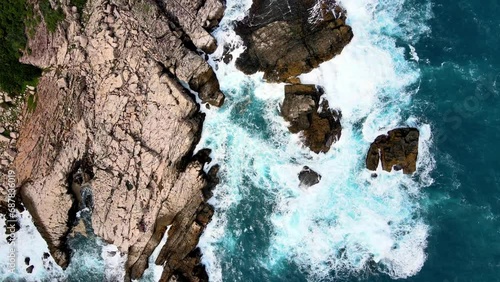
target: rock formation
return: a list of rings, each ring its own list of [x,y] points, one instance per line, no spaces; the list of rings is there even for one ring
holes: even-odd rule
[[[406,174],[410,174],[416,171],[416,165],[418,150],[419,131],[415,128],[399,128],[389,131],[387,135],[381,135],[377,137],[370,147],[366,159],[366,167],[370,170],[376,170],[381,160],[383,170],[390,172],[392,169],[397,170],[402,170]]]
[[[242,38],[246,47],[245,51],[236,61],[236,66],[246,74],[252,74],[258,71],[264,71],[264,79],[270,82],[285,82],[302,73],[309,72],[323,62],[329,60],[341,52],[344,47],[349,43],[353,36],[351,28],[345,24],[346,20],[346,11],[336,4],[335,0],[290,0],[284,1],[262,0],[254,0],[247,17],[237,25],[236,31]]]
[[[304,166],[300,173],[299,173],[298,177],[300,181],[300,186],[306,188],[314,185],[318,183],[321,179],[321,175],[316,172],[308,167],[309,166]]]
[[[37,108],[26,115],[17,143],[18,153],[14,161],[22,199],[57,263],[65,267],[69,260],[65,238],[72,232],[74,213],[83,206],[77,204],[80,197],[70,186],[72,178],[78,169],[85,171],[86,191],[91,190],[92,206],[92,227],[96,234],[128,255],[126,280],[139,278],[147,266],[149,256],[160,241],[168,225],[172,225],[166,250],[156,263],[165,265],[164,277],[166,282],[175,276],[187,278],[192,281],[205,280],[206,274],[199,262],[199,255],[195,248],[200,234],[210,219],[212,212],[206,201],[215,181],[216,165],[208,176],[203,171],[203,161],[192,157],[195,146],[198,142],[204,117],[199,111],[190,90],[198,92],[201,100],[219,107],[224,99],[214,72],[197,50],[213,51],[216,43],[208,31],[218,23],[224,12],[223,2],[219,0],[193,1],[158,1],[88,0],[83,12],[69,6],[69,1],[54,2],[60,6],[67,17],[52,34],[41,21],[27,44],[31,52],[25,54],[21,61],[43,68],[44,72],[36,89]]]
[[[314,153],[326,152],[330,149],[331,145],[339,139],[341,134],[341,127],[340,120],[341,116],[340,112],[329,108],[328,101],[324,100],[320,102],[320,97],[324,93],[314,85],[309,85],[296,84],[292,85],[285,85],[285,97],[281,109],[281,114],[290,124],[289,128],[290,132],[295,133],[302,132],[304,144],[310,148]]]

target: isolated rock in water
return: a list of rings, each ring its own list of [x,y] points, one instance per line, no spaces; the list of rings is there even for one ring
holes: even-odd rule
[[[379,135],[371,145],[366,158],[366,167],[370,170],[376,170],[381,159],[383,169],[390,172],[394,167],[394,170],[403,170],[403,173],[410,174],[416,171],[416,164],[418,152],[419,131],[415,128],[399,128],[389,131],[387,135]]]
[[[224,101],[216,76],[210,66],[197,52],[197,48],[209,51],[213,49],[213,41],[208,32],[222,17],[223,0],[194,1],[176,1],[184,4],[182,9],[170,2],[138,0],[129,2],[125,1],[88,0],[84,14],[88,16],[83,22],[63,1],[61,5],[67,16],[54,33],[48,32],[43,21],[35,29],[27,44],[31,52],[26,52],[21,61],[46,69],[37,86],[37,108],[25,117],[18,141],[18,152],[14,164],[21,197],[39,231],[47,243],[51,254],[57,263],[64,267],[70,262],[66,242],[68,235],[83,231],[82,225],[71,226],[77,210],[84,207],[92,208],[91,229],[105,241],[115,245],[127,255],[126,280],[139,278],[148,266],[148,259],[162,238],[167,226],[171,225],[169,239],[192,237],[176,250],[175,256],[166,255],[162,261],[166,282],[176,273],[191,273],[199,270],[198,265],[186,264],[211,214],[207,210],[204,189],[213,183],[203,171],[203,157],[191,158],[200,137],[204,117],[186,85],[198,93],[203,101],[219,106]],[[70,181],[78,167],[84,168],[91,180],[84,174],[82,180]],[[202,213],[201,219],[197,219],[198,212]]]
[[[289,0],[285,1],[263,0],[254,0],[247,17],[239,22],[235,30],[242,38],[247,49],[236,61],[236,66],[246,74],[252,74],[258,71],[264,71],[264,79],[271,82],[284,82],[302,73],[308,72],[315,68],[321,63],[329,60],[340,53],[353,37],[351,27],[346,25],[346,11],[336,4],[335,0]]]
[[[307,166],[304,166],[300,173],[299,173],[298,177],[300,181],[300,186],[303,187],[309,187],[314,185],[318,183],[321,179],[321,175],[311,169]]]
[[[340,120],[341,116],[340,112],[330,109],[327,101],[323,100],[320,104],[320,98],[323,92],[314,85],[293,84],[295,85],[285,85],[285,98],[281,107],[281,114],[290,124],[289,128],[290,132],[294,133],[303,132],[303,143],[316,153],[322,152],[326,152],[330,149],[331,145],[339,139],[341,134],[341,127]]]

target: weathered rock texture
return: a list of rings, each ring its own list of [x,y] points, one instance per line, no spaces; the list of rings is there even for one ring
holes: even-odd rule
[[[92,178],[87,182],[92,190],[93,205],[92,226],[96,234],[128,254],[127,279],[140,277],[147,266],[147,259],[158,244],[168,225],[172,225],[168,241],[177,240],[175,255],[169,253],[158,263],[165,263],[164,282],[176,275],[189,276],[191,280],[198,281],[191,274],[194,266],[201,277],[207,276],[197,260],[192,261],[192,255],[201,232],[212,214],[205,201],[214,182],[203,171],[203,160],[190,158],[200,135],[203,119],[193,98],[183,82],[199,93],[201,100],[217,106],[224,102],[213,70],[195,50],[213,51],[215,42],[207,31],[215,25],[222,16],[224,7],[220,0],[165,2],[158,1],[88,0],[84,13],[80,15],[68,7],[68,0],[60,4],[67,16],[54,33],[49,33],[42,22],[29,42],[30,54],[26,54],[22,60],[46,70],[37,85],[38,107],[25,119],[18,142],[18,153],[14,162],[23,201],[30,212],[57,263],[63,266],[67,265],[66,238],[71,231],[72,206],[77,197],[69,188],[68,177],[74,173],[75,168],[84,164]]]
[[[309,166],[304,166],[300,173],[299,173],[298,177],[300,181],[300,186],[306,188],[314,185],[320,182],[321,178],[321,175],[316,172],[308,167]]]
[[[366,159],[366,167],[370,170],[376,170],[381,160],[383,170],[390,172],[393,168],[398,171],[402,169],[404,174],[410,174],[416,171],[416,165],[418,150],[419,131],[415,128],[398,128],[393,130],[389,131],[387,135],[381,135],[377,137],[370,147]]]
[[[236,31],[242,38],[247,49],[236,61],[236,66],[245,73],[252,74],[258,71],[264,71],[264,79],[271,82],[281,82],[288,81],[299,74],[311,71],[321,63],[330,59],[341,52],[344,47],[349,43],[353,36],[351,28],[345,24],[346,18],[346,11],[336,4],[334,0],[288,0],[284,1],[264,0],[254,0],[248,15],[243,21],[238,24]]]
[[[289,128],[290,132],[295,133],[302,132],[304,144],[316,153],[326,152],[330,149],[331,145],[339,139],[341,135],[341,123],[340,125],[341,112],[330,109],[327,100],[319,101],[323,91],[314,85],[309,85],[295,84],[293,85],[285,85],[285,97],[281,109],[281,114],[290,124]]]

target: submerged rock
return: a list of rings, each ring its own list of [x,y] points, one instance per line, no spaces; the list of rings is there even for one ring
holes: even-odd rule
[[[248,15],[243,21],[239,22],[235,30],[242,38],[247,48],[236,61],[236,66],[246,74],[252,74],[258,71],[264,71],[264,79],[273,82],[284,82],[302,73],[309,72],[323,62],[329,60],[340,53],[353,37],[351,27],[345,24],[346,20],[346,11],[336,4],[335,0],[289,0],[285,1],[263,0],[254,0]]]
[[[321,178],[321,175],[311,169],[307,166],[304,166],[300,173],[299,173],[298,177],[300,181],[300,186],[303,187],[309,187],[314,185],[320,182]]]
[[[416,171],[416,165],[418,150],[419,131],[415,128],[398,128],[393,130],[389,131],[387,135],[381,135],[377,137],[370,147],[366,159],[366,167],[370,170],[376,170],[381,160],[382,163],[382,168],[386,171],[397,170],[403,170],[403,174],[410,174]]]
[[[285,85],[285,97],[281,109],[281,114],[290,124],[289,128],[290,132],[294,133],[303,132],[303,143],[316,153],[326,152],[330,149],[331,145],[339,139],[341,135],[340,112],[329,108],[328,102],[324,100],[320,102],[322,91],[314,85],[293,84],[295,85]]]

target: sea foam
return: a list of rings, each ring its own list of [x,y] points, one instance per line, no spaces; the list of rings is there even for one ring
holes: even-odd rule
[[[411,115],[412,97],[418,90],[419,70],[417,61],[408,59],[417,50],[404,48],[429,31],[425,21],[431,17],[430,4],[417,10],[404,1],[355,0],[341,2],[348,12],[348,22],[353,28],[354,38],[341,54],[309,73],[301,75],[302,82],[322,85],[331,107],[342,111],[342,136],[328,153],[316,155],[303,146],[298,135],[290,134],[278,111],[283,95],[283,85],[263,83],[261,72],[248,77],[235,69],[234,61],[227,65],[219,62],[225,42],[237,49],[232,53],[235,57],[242,52],[241,42],[232,29],[232,21],[243,18],[251,2],[227,1],[226,16],[214,34],[218,39],[220,47],[210,58],[227,98],[224,108],[207,110],[202,139],[198,148],[207,147],[213,149],[213,162],[221,165],[221,184],[217,186],[211,202],[216,208],[216,212],[200,241],[204,261],[212,281],[247,281],[252,278],[242,274],[250,272],[269,272],[278,277],[293,262],[310,281],[364,274],[374,271],[385,273],[394,278],[404,278],[416,274],[422,267],[426,258],[425,250],[429,228],[421,217],[421,189],[433,183],[430,174],[435,165],[430,150],[432,138],[430,126]],[[418,170],[412,177],[398,172],[387,173],[379,168],[376,179],[364,167],[364,159],[370,143],[378,136],[397,126],[415,126],[420,132]],[[323,175],[320,183],[308,189],[300,189],[297,175],[304,164]],[[252,237],[266,245],[263,251],[248,248],[242,238],[248,233],[258,234],[269,238]],[[261,209],[263,213],[240,211],[246,208],[253,211]],[[249,257],[251,266],[242,262]],[[400,47],[398,40],[407,42]],[[265,199],[254,199],[255,195]],[[258,223],[253,225],[244,222]]]

